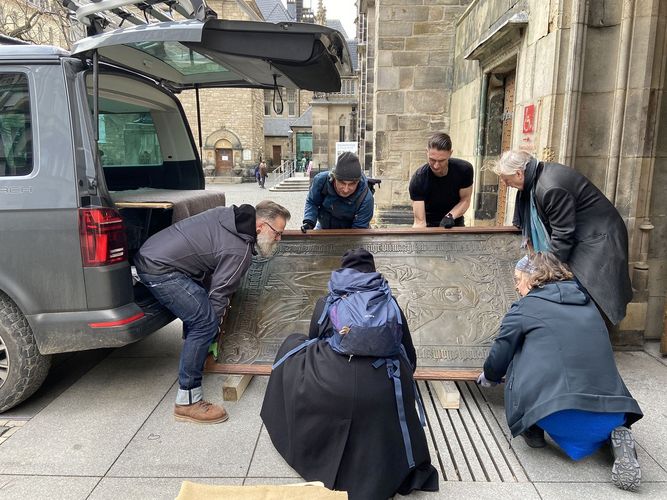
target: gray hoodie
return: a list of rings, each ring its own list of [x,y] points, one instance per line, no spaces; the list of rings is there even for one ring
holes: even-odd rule
[[[239,232],[236,225],[234,207],[217,207],[183,220],[151,236],[142,246],[134,259],[134,263],[139,273],[159,275],[176,271],[182,273],[199,282],[208,284],[209,298],[218,316],[222,318],[231,296],[239,286],[242,278],[250,265],[256,239],[253,235]],[[254,229],[255,225],[253,220],[250,226]]]

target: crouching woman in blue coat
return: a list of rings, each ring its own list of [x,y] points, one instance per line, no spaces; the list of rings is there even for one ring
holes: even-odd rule
[[[545,430],[570,458],[578,460],[592,454],[608,441],[611,445],[615,459],[612,468],[612,481],[621,489],[634,490],[639,486],[641,475],[633,438],[629,427],[644,415],[626,387],[617,369],[605,324],[596,306],[574,279],[568,268],[549,253],[540,253],[531,258],[525,257],[518,262],[515,271],[516,288],[522,298],[514,303],[505,316],[477,382],[486,387],[494,385],[505,376],[505,410],[508,425],[513,436],[521,435],[531,447],[545,447],[544,434]]]

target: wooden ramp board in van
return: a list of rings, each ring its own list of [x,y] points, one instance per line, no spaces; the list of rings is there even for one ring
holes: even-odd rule
[[[519,233],[513,228],[495,228],[411,229],[311,231],[304,235],[299,231],[286,231],[275,255],[270,258],[255,258],[232,302],[223,326],[217,363],[207,362],[207,371],[244,374],[268,374],[282,340],[292,333],[307,333],[316,300],[327,293],[327,284],[331,271],[339,267],[341,257],[348,248],[364,247],[374,255],[377,268],[389,281],[393,293],[406,315],[418,357],[419,378],[462,380],[478,374],[504,314],[518,297],[513,284],[514,265],[521,254]]]

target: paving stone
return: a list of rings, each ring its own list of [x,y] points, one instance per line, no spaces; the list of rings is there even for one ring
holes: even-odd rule
[[[183,346],[182,333],[182,322],[177,319],[141,341],[137,342],[116,350],[111,355],[112,358],[173,358],[178,359]]]
[[[37,499],[82,500],[86,499],[100,479],[99,477],[73,477],[51,476],[11,475],[0,475],[0,500]]]
[[[667,471],[667,394],[664,389],[667,385],[667,367],[645,352],[618,352],[616,358],[619,370],[626,384],[643,411],[644,417],[633,426],[633,434],[640,446],[656,461],[661,465],[663,469]],[[643,475],[644,480],[661,480],[666,476],[662,474],[658,477]],[[644,471],[645,467],[644,462],[640,462]]]
[[[659,362],[667,366],[667,356],[662,355],[660,352],[660,341],[651,341],[645,343],[644,349],[648,354],[654,358]]]
[[[36,416],[19,432],[3,444],[0,474],[38,474],[103,476],[173,384],[177,376],[177,360],[156,358],[147,363],[144,359],[108,359],[98,365],[83,378],[79,380]]]
[[[206,186],[206,190],[221,190],[225,192],[227,206],[238,205],[245,203],[255,205],[260,201],[267,199],[274,201],[288,209],[291,214],[291,218],[286,227],[288,229],[299,229],[302,223],[305,203],[308,191],[289,192],[269,191],[268,188],[272,187],[275,183],[276,175],[270,175],[267,181],[267,189],[260,189],[256,184],[251,183],[232,185],[221,185],[211,184]]]
[[[206,425],[175,421],[173,414],[174,401],[177,388],[176,384],[128,444],[107,475],[111,477],[246,477],[262,424],[258,413],[267,383],[260,377],[254,377],[239,402],[222,402],[222,375],[208,375],[204,376],[203,386],[206,399],[214,403],[223,405],[230,415],[230,419],[222,424]]]
[[[663,483],[648,483],[643,481],[637,493],[632,493],[618,489],[611,482],[605,483],[600,482],[596,483],[573,483],[569,482],[559,483],[535,483],[535,487],[543,500],[561,500],[565,498],[575,498],[578,500],[598,500],[602,498],[606,500],[627,499],[631,497],[641,498],[643,500],[664,500],[667,488],[667,484]]]
[[[507,500],[523,500],[540,499],[540,497],[532,484],[528,483],[491,483],[469,482],[448,482],[440,480],[440,488],[438,492],[414,492],[407,496],[398,495],[394,496],[395,500],[403,499],[418,500],[436,500],[448,498],[455,499],[496,500],[500,499]]]
[[[249,468],[248,477],[269,478],[267,477],[280,478],[285,477],[294,482],[296,478],[300,478],[299,474],[290,467],[274,447],[264,426],[262,426],[259,439]]]
[[[173,500],[179,493],[184,478],[112,478],[106,477],[96,486],[89,498],[91,500],[116,500],[120,499],[127,500]],[[206,484],[229,485],[240,485],[244,482],[242,478],[197,478],[194,482]]]
[[[30,419],[42,410],[102,360],[107,357],[112,350],[107,348],[87,351],[58,354],[53,356],[51,368],[45,381],[35,394],[19,405],[3,413],[1,417],[11,419]]]

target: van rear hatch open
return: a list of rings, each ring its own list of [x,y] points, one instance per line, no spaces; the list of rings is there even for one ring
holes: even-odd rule
[[[151,78],[175,92],[196,87],[295,88],[325,92],[336,92],[340,90],[341,76],[351,75],[352,66],[346,42],[338,31],[320,25],[297,23],[270,23],[211,19],[204,22],[193,20],[150,24],[112,31],[83,39],[74,45],[73,55],[88,57],[96,49],[101,60],[122,67]]]

